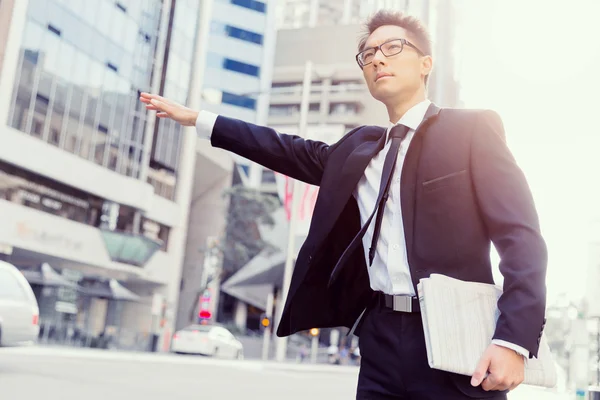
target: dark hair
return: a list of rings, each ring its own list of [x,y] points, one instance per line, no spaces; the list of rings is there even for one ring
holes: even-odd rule
[[[398,26],[406,30],[410,36],[409,40],[413,41],[416,46],[426,55],[432,55],[432,45],[430,35],[426,26],[417,18],[398,11],[380,10],[368,19],[364,26],[365,31],[359,40],[358,47],[359,52],[363,50],[370,35],[381,26],[392,25]],[[429,76],[425,76],[425,85],[427,83]]]

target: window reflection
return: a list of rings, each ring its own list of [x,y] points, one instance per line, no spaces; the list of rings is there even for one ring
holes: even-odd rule
[[[144,132],[147,114],[137,103],[138,91],[149,90],[152,70],[155,64],[156,43],[163,4],[161,0],[119,0],[119,7],[112,1],[107,0],[87,2],[79,0],[29,0],[8,122],[10,126],[119,173],[138,178],[144,145]],[[175,9],[175,25],[172,32],[165,93],[172,93],[174,99],[186,104],[198,15],[198,1],[179,1]],[[156,161],[170,169],[176,170],[179,156],[180,131],[174,126],[162,126],[157,132]],[[168,190],[164,197],[172,197]]]

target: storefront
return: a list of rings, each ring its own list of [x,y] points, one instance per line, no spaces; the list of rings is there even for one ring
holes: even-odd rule
[[[104,230],[23,205],[0,199],[0,250],[5,260],[24,270],[34,270],[46,263],[55,281],[65,281],[46,284],[42,281],[32,284],[40,305],[40,322],[50,328],[42,330],[42,340],[54,339],[70,345],[101,346],[100,338],[109,335],[121,337],[122,347],[143,350],[152,333],[152,302],[155,295],[168,281],[168,259],[166,253],[160,251],[161,243],[139,235]],[[91,290],[101,284],[116,285],[116,290],[132,292],[129,299]],[[136,288],[131,291],[127,286]]]

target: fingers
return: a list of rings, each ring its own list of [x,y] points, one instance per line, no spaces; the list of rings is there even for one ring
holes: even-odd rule
[[[167,102],[167,99],[163,98],[163,97],[156,94],[153,94],[145,92],[141,92],[140,97],[140,99],[142,102],[149,103],[152,99],[164,102]]]
[[[170,112],[172,108],[171,106],[161,101],[153,99],[150,104],[151,105],[148,106],[153,107],[154,110],[162,112]]]
[[[484,380],[488,371],[490,365],[491,359],[490,355],[488,351],[486,351],[481,358],[476,368],[471,380],[471,385],[475,387],[481,384]]]
[[[520,385],[521,381],[515,379],[511,377],[503,377],[498,375],[490,374],[481,384],[482,389],[489,391],[496,391],[513,390]]]
[[[482,381],[481,386],[485,391],[498,390],[503,390],[503,389],[499,383],[498,379],[495,375],[491,374],[485,379]]]
[[[146,109],[152,111],[158,111],[156,115],[156,116],[160,118],[164,118],[169,117],[168,110],[169,106],[159,101],[152,99],[150,104],[146,104]],[[144,100],[141,101],[145,102]]]

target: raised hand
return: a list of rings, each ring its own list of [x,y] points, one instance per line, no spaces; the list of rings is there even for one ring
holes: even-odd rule
[[[168,118],[173,120],[184,126],[194,126],[199,113],[196,111],[158,95],[142,92],[140,96],[140,101],[146,104],[146,109],[154,111],[157,111],[157,117],[162,118]]]

